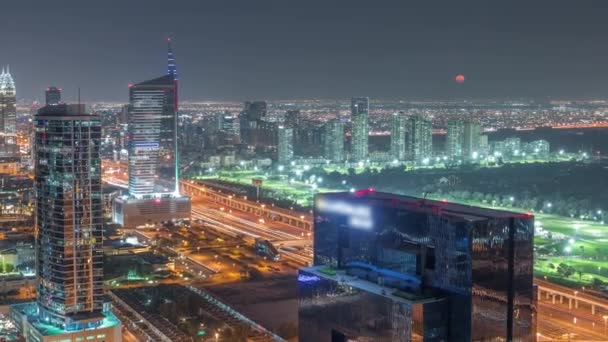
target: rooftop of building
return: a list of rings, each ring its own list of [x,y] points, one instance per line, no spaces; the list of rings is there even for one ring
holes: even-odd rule
[[[21,315],[26,316],[30,324],[43,336],[50,336],[64,334],[74,332],[72,331],[67,331],[60,327],[42,322],[38,317],[39,313],[38,310],[38,306],[36,302],[26,302],[28,303],[15,304],[11,306],[11,310],[19,312]],[[104,329],[114,327],[122,323],[120,321],[110,310],[103,312],[104,315],[102,324],[94,329],[86,329],[89,330]]]
[[[76,104],[68,104],[48,105],[43,107],[39,109],[36,115],[36,118],[43,117],[72,117],[77,116],[82,117],[82,116],[94,118],[98,117],[97,115],[90,112],[87,108],[85,104],[80,103]]]
[[[424,293],[418,293],[406,291],[382,285],[347,274],[346,270],[330,268],[324,265],[314,266],[302,268],[300,270],[311,274],[322,279],[326,279],[341,283],[366,292],[371,293],[388,298],[396,302],[408,304],[408,305],[420,303],[425,303],[443,300],[443,298]],[[302,278],[302,274],[299,273],[298,280],[303,281],[308,280]]]
[[[473,206],[449,202],[444,200],[440,201],[376,191],[371,188],[352,192],[346,192],[324,193],[316,195],[316,202],[320,199],[329,200],[365,201],[374,206],[391,206],[395,208],[408,208],[414,211],[425,211],[440,212],[445,215],[451,215],[456,216],[468,221],[486,220],[492,218],[523,218],[530,219],[534,216],[530,213],[521,213]]]
[[[130,88],[133,88],[149,86],[173,86],[175,81],[174,76],[170,74],[166,74],[168,75],[163,75],[163,76],[141,82],[133,85],[130,85]]]

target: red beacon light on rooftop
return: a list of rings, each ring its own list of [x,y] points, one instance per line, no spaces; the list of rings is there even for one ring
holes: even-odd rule
[[[355,195],[358,197],[364,196],[369,194],[375,192],[375,189],[372,187],[371,187],[367,189],[362,189],[355,192]]]

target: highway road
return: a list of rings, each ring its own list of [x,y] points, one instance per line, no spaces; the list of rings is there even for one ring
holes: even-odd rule
[[[562,303],[557,296],[554,304],[552,296],[547,297],[544,291],[538,299],[538,313],[537,330],[540,335],[539,341],[558,340],[585,341],[608,341],[608,310],[604,310],[597,308],[595,314],[592,314],[590,305],[581,302],[577,309],[574,305],[570,309],[568,299],[564,298]],[[558,292],[573,293],[575,290],[567,288],[539,279],[535,279],[536,283],[543,288],[543,291],[552,289]],[[579,298],[584,298],[598,304],[604,304],[608,302],[604,299],[596,297],[579,289],[576,296]]]

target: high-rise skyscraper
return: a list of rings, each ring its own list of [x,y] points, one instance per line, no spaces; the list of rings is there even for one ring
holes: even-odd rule
[[[267,115],[267,105],[265,101],[246,101],[243,110],[239,115],[240,135],[241,143],[252,146],[272,146],[276,141],[275,137],[276,133],[276,124],[262,120]]]
[[[417,163],[426,162],[432,157],[432,124],[431,120],[421,115],[415,115],[408,118],[407,131],[407,146],[409,157],[412,160]]]
[[[277,149],[278,155],[278,163],[281,165],[288,165],[293,158],[293,129],[282,126],[278,126],[278,145]]]
[[[406,120],[405,113],[401,112],[395,112],[392,117],[391,128],[391,147],[390,145],[391,156],[397,160],[401,161],[405,159],[406,128]]]
[[[161,194],[178,192],[177,157],[176,153],[177,149],[176,142],[177,111],[175,106],[176,86],[172,75],[167,75],[129,86],[129,102],[128,125],[129,143],[128,147],[129,155],[129,194],[136,198],[153,197]]]
[[[334,119],[327,122],[324,127],[324,157],[328,160],[338,163],[343,162],[345,158],[344,153],[344,124],[338,119]]]
[[[464,122],[463,147],[463,152],[464,156],[468,159],[472,158],[480,152],[481,126],[479,122],[469,121]]]
[[[299,341],[375,341],[379,342],[410,341],[536,341],[536,298],[533,283],[533,259],[534,219],[532,215],[481,208],[364,190],[353,193],[324,193],[316,196],[314,212],[314,266],[300,269],[298,276],[299,310]]]
[[[114,221],[127,226],[158,222],[170,219],[190,218],[189,199],[180,195],[179,188],[179,159],[177,134],[178,116],[178,83],[175,59],[169,38],[168,43],[168,63],[166,75],[129,86],[128,129],[128,170],[129,177],[128,186],[129,194],[128,199],[118,198],[114,210]]]
[[[454,119],[448,121],[447,129],[446,144],[446,153],[448,157],[455,158],[461,158],[463,155],[464,129],[465,126],[463,121]]]
[[[239,127],[238,117],[234,116],[228,111],[224,111],[216,113],[215,118],[215,130],[226,134],[232,136],[239,136],[239,131],[238,127]]]
[[[8,67],[2,68],[2,72],[0,74],[0,139],[0,143],[13,144],[16,142],[16,90],[14,81]]]
[[[46,88],[45,95],[46,105],[56,105],[60,103],[61,101],[61,89],[53,86]]]
[[[18,322],[27,341],[59,341],[97,338],[103,334],[106,341],[120,341],[121,335],[120,323],[104,306],[102,233],[103,217],[101,181],[101,161],[99,152],[101,143],[101,125],[99,117],[88,113],[83,104],[71,105],[59,104],[41,108],[35,118],[35,147],[36,239],[37,303],[18,304],[11,308],[15,316],[24,317]]]
[[[102,211],[101,180],[101,162],[99,151],[101,140],[101,125],[98,116],[87,114],[83,105],[63,105],[56,108],[47,106],[40,109],[36,117],[35,150],[36,158],[35,163],[37,254],[38,258],[37,267],[38,285],[37,298],[43,318],[48,318],[57,325],[70,324],[70,317],[82,315],[89,316],[101,315],[103,294]],[[60,294],[57,289],[64,289]]]
[[[369,98],[365,97],[351,98],[351,111],[352,133],[352,139],[351,144],[352,148],[351,159],[355,161],[362,161],[368,158],[369,128]]]

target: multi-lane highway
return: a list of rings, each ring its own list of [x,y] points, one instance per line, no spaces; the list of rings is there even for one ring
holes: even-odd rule
[[[608,341],[608,311],[606,307],[608,301],[597,297],[582,290],[574,290],[539,279],[534,280],[541,290],[538,299],[538,317],[537,328],[539,335],[539,341],[567,340],[574,341]],[[594,303],[596,306],[593,310],[590,303]],[[562,297],[556,294],[565,294]]]
[[[286,258],[301,265],[309,265],[312,260],[311,252],[312,240],[312,235],[309,230],[282,222],[258,216],[253,213],[245,212],[232,209],[215,202],[206,197],[189,194],[192,199],[192,210],[191,219],[196,220],[201,220],[211,228],[231,236],[240,236],[251,242],[257,238],[265,239],[273,243],[280,249],[285,244],[293,244],[297,242],[298,248],[281,250],[281,254]],[[126,166],[118,162],[103,160],[103,181],[108,184],[126,188],[127,182]],[[258,205],[252,201],[248,201],[253,205]]]

